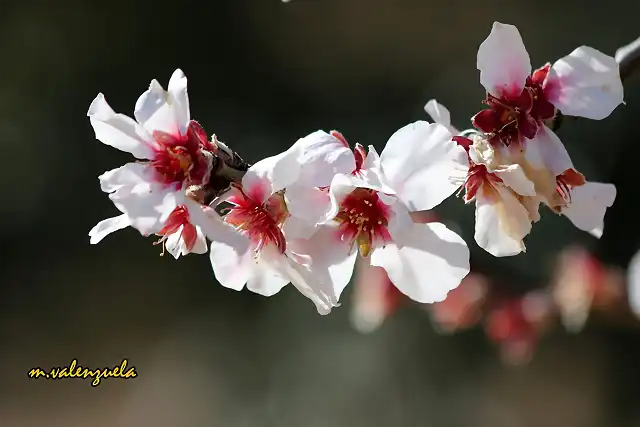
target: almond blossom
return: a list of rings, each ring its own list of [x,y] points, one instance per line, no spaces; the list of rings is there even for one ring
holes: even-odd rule
[[[187,89],[187,79],[179,68],[172,75],[166,92],[155,79],[151,83],[148,90],[140,96],[135,106],[134,115],[136,120],[114,112],[101,93],[96,97],[89,108],[88,115],[97,139],[105,144],[132,154],[138,160],[104,173],[99,178],[102,190],[107,193],[121,215],[101,221],[90,231],[91,243],[96,243],[112,232],[131,226],[145,236],[156,233],[162,236],[161,241],[166,242],[168,251],[176,256],[190,252],[202,253],[204,240],[201,231],[188,220],[190,214],[202,207],[185,199],[188,186],[206,183],[211,172],[213,154],[215,148],[200,125],[191,119]],[[206,227],[215,227],[217,222],[213,222]]]
[[[590,47],[582,46],[553,64],[547,64],[532,73],[529,56],[516,27],[495,22],[489,36],[479,47],[477,62],[481,82],[487,91],[486,103],[488,107],[474,116],[471,121],[497,151],[507,147],[511,163],[520,165],[529,180],[534,183],[536,197],[556,212],[564,214],[579,228],[600,237],[604,227],[603,219],[606,208],[612,205],[616,194],[614,185],[587,182],[574,166],[560,139],[543,123],[556,116],[558,111],[565,115],[572,115],[599,120],[608,116],[623,100],[623,87],[620,79],[618,63],[612,58]]]
[[[316,224],[318,228],[309,239],[298,239],[295,252],[307,254],[313,271],[324,271],[338,298],[351,278],[357,253],[370,260],[371,265],[384,268],[393,284],[402,292],[416,301],[428,303],[443,300],[449,291],[457,286],[469,270],[469,254],[467,246],[459,236],[440,223],[418,224],[412,221],[410,212],[432,209],[455,191],[458,186],[449,180],[449,176],[459,169],[460,158],[466,157],[464,150],[453,142],[451,134],[441,125],[418,121],[397,131],[389,140],[380,157],[371,145],[359,169],[344,171],[335,175],[328,189],[328,197],[309,198],[303,203],[287,203],[291,215],[311,220],[320,218]]]
[[[460,168],[466,170],[465,178],[460,180],[458,171],[451,179],[460,183],[465,192],[464,203],[476,202],[476,222],[475,239],[478,245],[494,256],[512,256],[527,250],[523,240],[531,232],[532,224],[540,219],[539,204],[544,203],[555,212],[566,216],[576,226],[599,238],[603,232],[606,209],[612,205],[616,195],[615,185],[588,181],[574,167],[563,145],[554,133],[540,130],[534,140],[507,145],[484,133],[464,131],[470,137],[454,136],[454,140],[468,152],[467,163],[461,163]],[[450,116],[447,109],[432,99],[425,108],[436,121],[451,128]],[[527,160],[527,156],[540,159],[539,164],[545,162],[546,166],[538,168]],[[524,151],[513,149],[526,143]]]
[[[210,249],[210,258],[216,279],[225,287],[240,290],[246,285],[249,290],[265,296],[277,294],[286,284],[291,283],[304,295],[312,300],[320,314],[328,314],[332,307],[338,306],[332,287],[322,272],[310,270],[308,257],[291,250],[294,231],[300,225],[289,213],[284,195],[287,187],[293,188],[297,185],[313,185],[327,171],[331,172],[336,164],[343,162],[346,152],[342,143],[332,145],[335,141],[320,133],[315,133],[298,141],[287,151],[260,161],[249,168],[240,185],[233,185],[227,193],[220,197],[219,203],[225,203],[229,206],[223,209],[225,223],[237,230],[233,235],[213,240]]]

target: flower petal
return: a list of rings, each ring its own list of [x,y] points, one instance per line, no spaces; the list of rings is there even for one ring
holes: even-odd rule
[[[395,190],[387,178],[381,165],[381,159],[373,145],[369,145],[366,157],[359,171],[357,171],[356,176],[369,184],[373,188],[375,188],[379,191],[386,194],[395,194]]]
[[[462,238],[442,224],[438,223],[427,224],[413,224],[413,233],[409,233],[401,248],[394,244],[381,248],[376,249],[371,256],[371,265],[383,267],[387,272],[392,283],[402,292],[417,302],[428,303],[443,301],[450,290],[455,289],[469,272],[469,249]]]
[[[242,179],[242,186],[249,196],[257,202],[264,202],[273,194],[296,182],[300,173],[301,165],[298,160],[298,147],[293,146],[286,151],[264,159],[251,166]]]
[[[640,318],[640,250],[630,260],[627,270],[627,279],[628,287],[627,289],[629,305],[633,313]]]
[[[365,181],[359,177],[350,175],[337,174],[333,179],[329,190],[329,194],[331,202],[330,208],[327,212],[325,220],[322,222],[327,222],[333,220],[340,210],[340,206],[345,197],[357,188],[366,188],[381,192],[382,188],[378,185]],[[385,198],[383,193],[378,194],[381,198]],[[386,199],[382,201],[386,203]],[[387,197],[390,199],[393,197]]]
[[[196,241],[194,246],[191,250],[190,252],[192,253],[199,254],[205,254],[208,250],[207,241],[205,236],[200,227],[196,226],[196,230],[197,236]]]
[[[442,125],[446,127],[452,135],[457,135],[461,132],[451,125],[451,119],[449,110],[441,104],[434,99],[430,99],[427,103],[423,109],[430,115],[434,122]]]
[[[276,294],[285,286],[290,282],[289,278],[282,275],[282,273],[273,268],[270,261],[274,257],[283,257],[273,246],[267,245],[261,252],[252,268],[253,273],[247,282],[247,288],[253,292],[266,297],[272,296]]]
[[[458,189],[459,184],[450,178],[457,175],[461,169],[466,170],[468,164],[467,155],[464,149],[454,142],[450,133],[444,126],[437,124],[430,124],[425,121],[418,121],[402,128],[392,135],[382,153],[381,158],[382,167],[387,180],[396,191],[401,201],[407,205],[410,210],[428,210],[438,205]]]
[[[181,255],[185,256],[188,252],[184,241],[182,238],[182,234],[184,229],[184,225],[180,225],[178,229],[173,233],[168,236],[165,242],[165,249],[177,260]]]
[[[531,222],[528,211],[508,188],[501,186],[495,187],[485,184],[476,195],[475,232],[475,240],[480,247],[496,257],[511,256],[525,251],[524,238],[531,231]]]
[[[294,184],[286,189],[285,194],[285,203],[290,214],[294,217],[304,222],[314,225],[325,221],[331,208],[331,200],[329,192],[316,188],[309,188],[302,185]]]
[[[525,153],[525,157],[530,164],[537,168],[543,167],[550,171],[555,176],[560,175],[568,169],[574,168],[573,164],[569,155],[560,139],[552,130],[543,125],[536,136],[531,140],[527,142]]]
[[[624,91],[619,72],[619,65],[614,58],[590,47],[581,46],[565,57],[557,61],[551,68],[544,84],[544,92],[550,102],[565,115],[578,116],[596,120],[605,119],[619,105],[624,102]]]
[[[170,96],[158,82],[155,78],[151,82],[148,90],[143,93],[138,99],[135,106],[134,114],[138,122],[151,136],[156,131],[165,132],[177,138],[180,134],[181,127],[176,119],[176,115],[172,106]]]
[[[170,79],[168,86],[168,92],[170,96],[171,106],[173,110],[175,118],[179,128],[181,135],[186,135],[190,120],[190,109],[187,88],[187,79],[181,69],[176,69]]]
[[[89,233],[90,239],[90,244],[96,244],[100,242],[103,238],[112,233],[130,226],[130,220],[126,214],[123,214],[116,217],[109,218],[101,221],[95,226],[91,229]]]
[[[535,187],[533,182],[529,180],[521,166],[517,164],[513,164],[503,167],[498,168],[492,172],[502,179],[503,183],[512,189],[517,193],[523,196],[535,196],[536,192]]]
[[[99,179],[102,191],[108,193],[114,192],[124,186],[134,186],[138,184],[150,181],[150,178],[147,165],[140,163],[128,163],[120,167],[106,172],[98,177]]]
[[[130,187],[122,187],[108,196],[117,208],[122,212],[128,215],[132,227],[137,229],[142,234],[147,236],[158,231],[163,227],[166,220],[176,206],[175,199],[175,192],[172,188],[167,188],[158,184],[143,183]]]
[[[571,201],[567,207],[562,209],[562,213],[569,218],[576,227],[584,231],[588,231],[597,238],[601,238],[604,227],[604,218],[607,208],[612,206],[616,197],[616,188],[613,184],[609,184],[594,182],[588,182],[583,185],[576,187],[571,190]]]
[[[210,248],[210,258],[215,278],[222,286],[236,290],[241,290],[253,274],[254,260],[254,254],[249,239],[237,232],[221,234],[217,239],[212,241]]]
[[[530,59],[518,30],[515,26],[494,22],[491,33],[479,47],[477,58],[477,67],[480,72],[480,82],[489,93],[497,97],[516,97],[520,95],[531,72],[531,66]]]
[[[298,161],[303,165],[300,175],[296,181],[300,185],[311,187],[325,187],[330,185],[332,179],[337,173],[350,174],[355,168],[355,160],[353,152],[337,138],[323,131],[319,130],[297,141],[292,148],[298,151]]]
[[[107,103],[102,93],[100,93],[91,104],[87,114],[94,129],[96,138],[105,144],[126,152],[130,153],[139,159],[149,159],[153,158],[154,154],[152,147],[152,138],[132,119],[124,115],[115,113]]]
[[[289,249],[299,256],[303,256],[309,260],[307,267],[322,287],[322,293],[331,297],[332,301],[337,302],[352,276],[358,251],[353,250],[348,243],[342,242],[337,235],[336,228],[329,226],[320,226],[314,234],[308,239],[294,239],[289,244]]]

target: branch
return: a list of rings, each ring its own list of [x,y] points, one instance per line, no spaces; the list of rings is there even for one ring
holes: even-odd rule
[[[640,69],[640,38],[639,38],[629,44],[619,48],[615,54],[615,59],[619,65],[619,73],[622,82]],[[556,117],[546,122],[548,127],[555,131],[560,128],[564,121],[564,117],[560,111],[558,111]],[[579,119],[576,117],[572,117],[572,121]]]
[[[203,204],[208,205],[217,197],[229,188],[232,183],[240,183],[244,175],[250,166],[239,154],[217,139],[214,134],[212,142],[217,148],[213,162],[213,166],[209,182],[200,188],[193,191],[199,194],[198,198]]]

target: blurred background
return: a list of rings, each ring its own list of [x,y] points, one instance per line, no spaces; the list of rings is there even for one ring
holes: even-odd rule
[[[591,180],[613,182],[619,190],[615,206],[608,211],[604,236],[598,241],[547,210],[527,241],[527,254],[497,260],[479,249],[473,240],[474,209],[453,197],[437,209],[438,218],[460,231],[472,250],[472,268],[500,301],[484,306],[481,320],[467,322],[473,327],[452,336],[442,335],[434,309],[405,303],[372,333],[361,333],[354,311],[369,281],[373,290],[383,279],[363,279],[343,297],[343,306],[324,318],[292,287],[269,299],[251,293],[230,291],[215,283],[207,256],[159,257],[160,248],[130,228],[90,247],[87,232],[99,221],[117,212],[99,186],[98,175],[129,160],[129,156],[97,142],[85,114],[92,99],[101,91],[115,110],[132,116],[135,101],[155,77],[165,86],[173,70],[181,67],[188,77],[192,117],[251,162],[276,153],[315,129],[339,129],[351,143],[374,144],[380,151],[393,131],[415,120],[429,119],[422,106],[433,97],[451,109],[454,126],[466,128],[484,96],[475,65],[477,49],[495,20],[518,26],[535,67],[557,60],[583,43],[610,54],[639,36],[640,0],[517,1],[513,0],[351,0],[212,0],[206,1],[0,0],[0,149],[0,243],[5,250],[0,271],[0,427],[259,427],[266,426],[347,427],[591,427],[640,426],[640,331],[624,302],[624,270],[639,247],[637,142],[640,128],[640,72],[625,81],[626,101],[605,121],[566,120],[559,132],[578,168]],[[547,296],[568,284],[587,302],[573,311],[589,311],[603,282],[614,296],[606,314],[591,316],[579,335],[566,330],[555,314],[538,323],[523,315],[510,324],[503,308],[543,290]],[[96,388],[86,380],[37,381],[26,376],[32,367],[66,366],[75,357],[84,367],[112,367],[127,357],[139,376],[130,380],[106,379]],[[567,253],[585,256],[600,276],[562,280]],[[516,364],[500,349],[515,327],[518,340],[530,345]],[[583,264],[568,262],[573,270],[587,274]]]

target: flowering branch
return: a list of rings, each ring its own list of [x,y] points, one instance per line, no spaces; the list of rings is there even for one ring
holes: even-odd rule
[[[251,165],[244,161],[240,155],[225,144],[217,139],[215,134],[212,139],[212,143],[218,148],[214,155],[212,172],[208,182],[203,187],[203,203],[207,205],[213,200],[230,187],[231,183],[240,183],[244,175]]]

